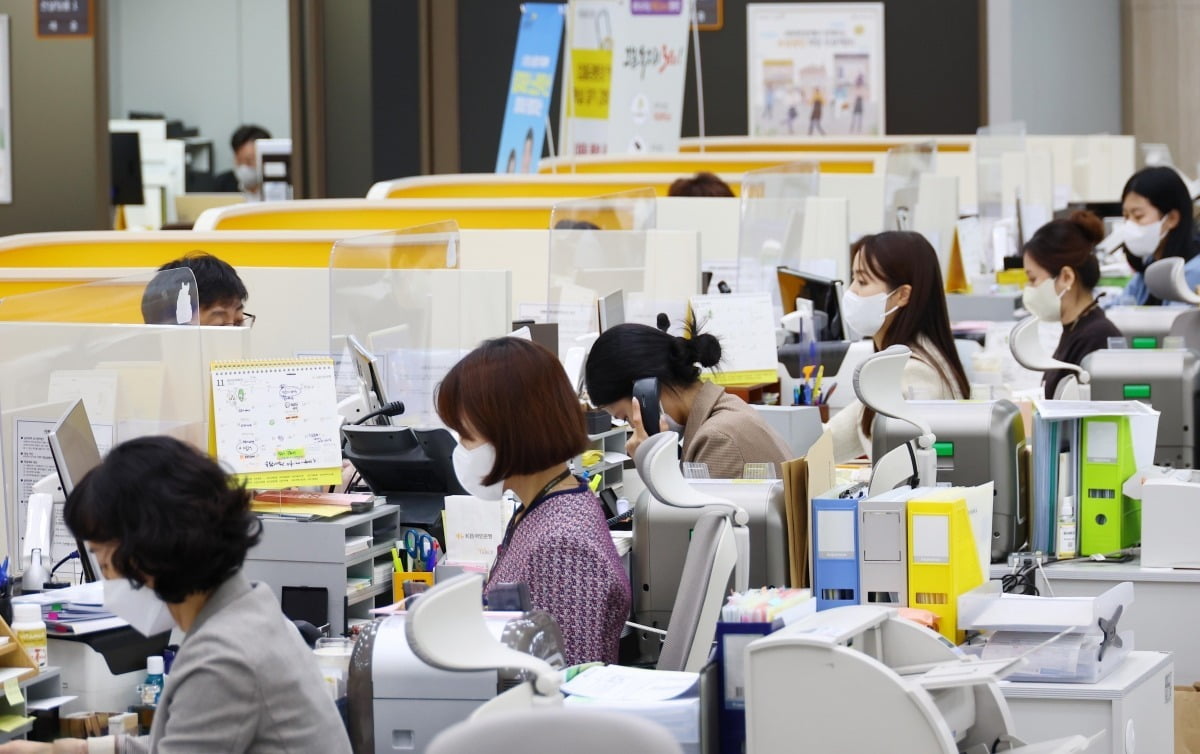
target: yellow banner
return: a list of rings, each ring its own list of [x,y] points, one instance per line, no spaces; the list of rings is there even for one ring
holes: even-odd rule
[[[326,469],[301,469],[293,470],[260,472],[235,475],[237,479],[245,481],[246,487],[251,490],[260,489],[283,489],[293,487],[340,485],[342,478],[342,471],[340,467]]]
[[[776,370],[758,370],[756,371],[726,372],[705,373],[700,376],[702,380],[725,386],[741,386],[767,384],[775,383],[779,379]]]
[[[611,87],[612,51],[599,49],[575,49],[571,50],[573,92],[570,115],[574,117],[607,120],[609,113],[609,102]]]

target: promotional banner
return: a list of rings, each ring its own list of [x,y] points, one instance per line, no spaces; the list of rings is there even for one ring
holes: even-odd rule
[[[808,135],[884,135],[884,10],[882,2],[862,3],[749,4],[747,10],[748,123],[750,136]]]
[[[547,3],[523,3],[521,17],[495,171],[499,173],[536,173],[544,142],[547,116],[559,59],[566,5]]]
[[[572,0],[568,12],[568,67],[564,82],[564,103],[565,121],[563,154],[677,152],[682,126],[681,119],[691,13],[689,0]]]

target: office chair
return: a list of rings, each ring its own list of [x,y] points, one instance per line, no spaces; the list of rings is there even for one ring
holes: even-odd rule
[[[1177,257],[1170,257],[1159,260],[1148,266],[1143,273],[1145,283],[1150,294],[1164,302],[1176,302],[1191,305],[1190,309],[1179,314],[1172,323],[1167,336],[1181,337],[1186,348],[1195,351],[1200,351],[1200,309],[1196,308],[1200,303],[1200,295],[1188,286],[1184,270],[1184,259]]]
[[[747,591],[749,570],[749,535],[746,511],[726,500],[709,495],[689,485],[683,476],[675,452],[679,437],[673,432],[661,432],[644,441],[636,453],[635,464],[650,494],[664,504],[684,508],[708,508],[697,521],[688,548],[677,594],[657,669],[699,672],[707,661],[726,591],[732,575],[737,592]]]
[[[1011,353],[1019,365],[1029,370],[1043,372],[1058,369],[1064,370],[1070,373],[1059,382],[1053,397],[1057,400],[1091,400],[1090,374],[1080,366],[1058,360],[1047,354],[1042,346],[1038,330],[1038,318],[1030,316],[1018,323],[1010,333],[1009,344]]]
[[[854,390],[860,401],[880,415],[906,422],[916,428],[919,433],[918,437],[896,448],[874,461],[868,494],[873,496],[905,484],[913,487],[934,485],[936,481],[936,457],[933,447],[935,437],[927,421],[905,399],[901,390],[903,371],[912,353],[906,346],[895,345],[871,356],[856,368],[853,378]]]
[[[512,712],[503,716],[469,720],[447,729],[433,739],[427,750],[427,754],[474,754],[485,751],[514,752],[519,751],[525,754],[556,754],[568,750],[576,754],[609,754],[613,752],[645,752],[651,754],[682,754],[682,749],[663,727],[631,715],[580,709],[563,708]]]

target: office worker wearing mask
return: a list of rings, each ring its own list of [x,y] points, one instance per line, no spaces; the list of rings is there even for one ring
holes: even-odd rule
[[[569,471],[568,462],[587,448],[584,412],[555,354],[528,340],[506,337],[486,341],[451,368],[436,391],[436,411],[443,422],[460,435],[453,457],[454,470],[462,486],[474,496],[487,500],[500,500],[505,490],[511,490],[521,502],[507,529],[485,587],[485,595],[500,583],[525,583],[529,588],[532,605],[553,615],[564,635],[566,663],[617,662],[619,638],[630,610],[631,596],[627,575],[615,550],[598,497]]]
[[[323,752],[350,754],[347,732],[310,651],[266,584],[252,584],[241,572],[246,552],[258,541],[261,526],[251,512],[248,492],[232,482],[214,460],[171,437],[145,437],[116,446],[73,490],[64,507],[64,522],[96,558],[104,578],[104,606],[149,637],[178,627],[186,633],[171,669],[148,736],[123,739],[119,754],[197,752]],[[89,752],[88,741],[64,738],[52,744],[24,742],[0,746],[0,752]]]
[[[901,386],[907,398],[929,400],[965,399],[969,394],[969,383],[956,350],[951,330],[937,253],[922,235],[912,232],[886,232],[864,237],[852,248],[852,283],[843,295],[841,310],[844,323],[857,333],[873,339],[876,352],[894,345],[906,345],[912,352],[903,374]],[[875,413],[855,399],[828,423],[833,436],[835,462],[842,463],[871,453],[870,432]]]
[[[1062,323],[1063,331],[1053,357],[1058,360],[1077,365],[1091,352],[1106,348],[1109,337],[1121,337],[1121,333],[1108,319],[1093,292],[1100,278],[1100,267],[1094,248],[1104,237],[1103,224],[1099,217],[1089,211],[1075,211],[1069,218],[1051,221],[1037,230],[1024,247],[1023,262],[1028,281],[1023,293],[1024,308],[1041,321]],[[1059,383],[1069,372],[1063,370],[1050,370],[1045,374],[1045,397],[1051,399]]]
[[[1195,235],[1192,201],[1186,185],[1173,168],[1161,166],[1142,169],[1129,178],[1122,192],[1124,222],[1122,229],[1126,259],[1135,273],[1122,293],[1111,304],[1138,305],[1159,305],[1163,303],[1149,294],[1142,275],[1146,266],[1166,257],[1179,257],[1185,260],[1184,270],[1188,286],[1193,289],[1200,285],[1200,246]]]
[[[786,442],[766,424],[753,408],[715,383],[700,381],[700,367],[717,367],[721,358],[721,345],[712,334],[699,333],[690,338],[676,337],[650,326],[628,323],[605,330],[592,346],[586,364],[586,385],[591,402],[617,418],[628,421],[634,431],[625,448],[631,456],[648,436],[642,424],[640,407],[632,395],[635,380],[651,377],[658,379],[662,412],[659,430],[677,430],[683,437],[682,461],[706,463],[711,479],[742,478],[745,463],[782,463],[792,456]]]

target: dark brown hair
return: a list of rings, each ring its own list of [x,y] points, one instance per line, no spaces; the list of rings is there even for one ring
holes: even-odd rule
[[[721,179],[711,172],[698,172],[694,177],[676,179],[670,186],[668,190],[668,196],[701,197],[734,197],[733,193],[729,186]]]
[[[1053,277],[1057,278],[1063,268],[1073,268],[1082,286],[1090,291],[1098,284],[1100,277],[1100,266],[1094,249],[1104,236],[1103,221],[1091,211],[1076,210],[1066,219],[1053,220],[1039,228],[1024,246],[1024,252]]]
[[[438,387],[435,400],[437,413],[444,423],[464,437],[489,441],[496,450],[496,464],[482,483],[491,485],[514,476],[541,472],[571,459],[586,450],[587,438],[582,407],[557,357],[542,346],[520,338],[504,337],[486,341],[451,368]]]
[[[886,283],[889,291],[904,285],[912,286],[908,304],[897,311],[883,338],[882,349],[898,344],[906,346],[934,368],[945,383],[958,388],[963,397],[969,395],[970,387],[952,336],[940,267],[936,252],[922,234],[906,231],[891,231],[863,237],[851,249],[851,264],[861,253],[864,267],[876,278]],[[918,339],[924,335],[953,372],[948,375]],[[868,408],[864,411],[862,430],[869,438],[875,412]]]

